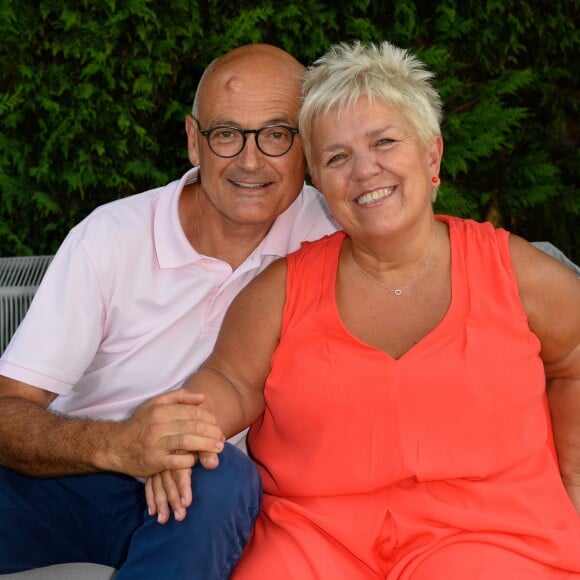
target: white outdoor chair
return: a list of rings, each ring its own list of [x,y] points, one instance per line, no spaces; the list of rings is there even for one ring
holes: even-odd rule
[[[0,257],[0,354],[4,351],[14,332],[25,314],[45,272],[53,257],[51,254],[43,256],[9,257]]]

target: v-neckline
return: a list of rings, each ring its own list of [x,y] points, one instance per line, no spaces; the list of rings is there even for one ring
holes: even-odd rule
[[[394,363],[402,362],[437,338],[453,320],[460,301],[461,293],[457,284],[459,279],[458,270],[460,261],[456,255],[456,241],[454,221],[445,219],[447,216],[436,216],[437,220],[446,224],[449,230],[451,261],[450,269],[451,275],[451,298],[449,306],[442,319],[437,323],[435,327],[397,358],[381,349],[366,342],[351,332],[346,326],[339,312],[336,296],[336,287],[341,249],[347,237],[344,233],[336,248],[337,254],[327,289],[330,293],[330,303],[333,315],[343,333],[353,341],[366,348],[380,353]]]

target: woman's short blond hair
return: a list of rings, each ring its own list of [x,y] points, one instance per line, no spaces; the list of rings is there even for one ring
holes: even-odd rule
[[[302,104],[299,116],[299,128],[307,160],[311,163],[311,142],[313,121],[320,115],[326,113],[336,105],[339,111],[352,105],[362,96],[366,96],[370,102],[379,99],[400,111],[415,129],[422,145],[428,145],[434,137],[440,134],[440,125],[442,118],[442,104],[438,93],[431,84],[434,74],[427,69],[424,63],[408,52],[387,42],[365,45],[358,40],[351,44],[341,43],[333,46],[307,69],[302,86]]]

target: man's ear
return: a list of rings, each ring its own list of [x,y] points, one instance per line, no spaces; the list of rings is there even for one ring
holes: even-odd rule
[[[191,115],[186,115],[185,120],[185,128],[187,136],[187,140],[188,156],[192,166],[196,166],[200,164],[199,147],[199,140],[198,142],[199,135],[195,121]]]

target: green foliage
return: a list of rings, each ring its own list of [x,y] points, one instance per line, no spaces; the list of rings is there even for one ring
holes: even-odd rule
[[[174,180],[188,167],[183,119],[191,106],[197,82],[205,66],[218,55],[242,43],[267,42],[283,47],[307,65],[334,42],[353,40],[376,41],[387,39],[414,52],[438,74],[436,83],[445,104],[443,182],[437,203],[437,211],[494,221],[527,238],[550,240],[579,262],[578,234],[580,213],[578,125],[580,37],[574,23],[578,21],[580,3],[567,0],[381,0],[284,0],[249,0],[241,4],[232,0],[174,0],[165,3],[158,0],[40,0],[36,2],[0,0],[0,255],[53,253],[69,228],[99,204]]]
[[[191,38],[201,33],[190,2],[174,3],[167,10],[146,1],[114,2],[60,2],[48,0],[41,2],[2,2],[0,32],[2,38],[0,111],[2,126],[0,141],[0,184],[2,195],[0,206],[0,253],[47,253],[53,251],[71,225],[83,217],[96,205],[167,180],[169,166],[158,160],[163,154],[157,134],[165,132],[169,121],[168,112],[181,119],[183,109],[172,102],[172,88],[184,57],[179,44],[187,50]],[[180,156],[185,166],[184,152]]]

